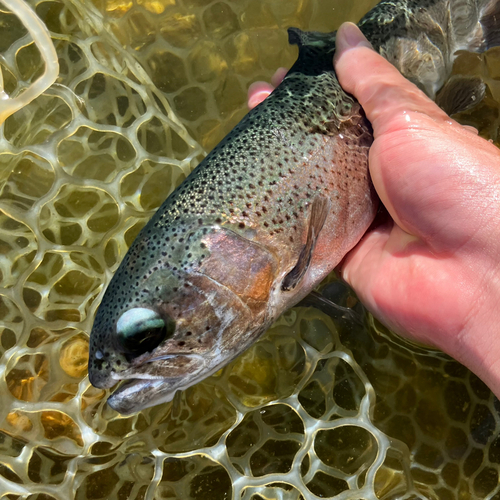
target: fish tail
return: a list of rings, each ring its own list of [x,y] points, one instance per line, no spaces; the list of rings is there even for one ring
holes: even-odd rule
[[[500,46],[500,0],[447,0],[448,4],[449,20],[449,36],[451,36],[451,45],[454,53],[459,50],[464,50],[474,52],[481,53],[492,47]]]
[[[450,30],[455,44],[453,48],[451,62],[455,58],[457,50],[465,50],[480,53],[484,52],[490,48],[500,45],[500,0],[451,0],[449,7],[449,12],[452,29]],[[451,115],[462,112],[474,107],[485,97],[486,85],[482,78],[459,75],[454,75],[443,85],[435,97],[436,102],[447,114]]]
[[[480,45],[476,51],[481,52],[493,47],[500,45],[500,0],[489,0],[480,12],[479,22],[482,29],[482,37]]]

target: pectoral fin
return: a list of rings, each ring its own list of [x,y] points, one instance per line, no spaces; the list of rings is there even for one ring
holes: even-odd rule
[[[300,254],[296,265],[285,277],[282,283],[282,290],[286,291],[294,289],[306,272],[309,267],[315,245],[320,232],[325,222],[330,209],[330,200],[325,197],[318,196],[314,200],[312,204],[308,230],[306,243],[303,248]]]
[[[438,93],[436,97],[436,102],[448,115],[452,115],[470,109],[480,102],[485,97],[486,85],[479,77],[472,77],[461,75],[455,75],[449,79]]]

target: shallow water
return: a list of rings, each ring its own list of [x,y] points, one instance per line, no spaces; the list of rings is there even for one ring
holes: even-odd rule
[[[292,25],[306,29],[333,30],[344,20],[356,20],[375,3],[319,0],[259,1],[153,0],[66,1],[30,1],[51,31],[61,64],[59,83],[6,121],[0,131],[0,497],[12,499],[49,500],[117,498],[122,499],[311,499],[337,496],[343,499],[431,498],[436,499],[500,498],[499,478],[500,451],[498,403],[477,377],[445,355],[413,346],[394,337],[364,312],[350,291],[337,289],[331,292],[359,318],[350,320],[314,309],[296,308],[283,315],[260,341],[218,374],[177,396],[173,402],[125,418],[105,406],[106,392],[90,387],[86,372],[88,335],[100,296],[133,238],[166,196],[245,113],[246,89],[253,80],[269,79],[277,67],[292,65],[297,49],[288,46],[285,28]],[[42,67],[38,52],[14,15],[0,12],[2,67],[7,92],[13,95],[39,75]],[[494,49],[483,55],[461,54],[453,72],[482,75],[489,87],[486,100],[461,120],[478,127],[482,135],[497,141],[500,93],[500,50]]]

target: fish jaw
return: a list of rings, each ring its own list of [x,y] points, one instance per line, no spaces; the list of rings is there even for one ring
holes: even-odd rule
[[[171,401],[178,390],[182,391],[195,384],[218,370],[219,366],[216,364],[210,369],[209,364],[202,356],[184,356],[188,368],[181,375],[176,377],[154,378],[131,378],[126,380],[108,399],[107,403],[111,408],[120,413],[126,415],[140,411],[146,408]],[[171,359],[167,358],[163,361],[169,362],[178,363],[180,358],[175,359],[173,355]],[[157,362],[160,360],[151,360],[150,362]]]
[[[140,379],[136,380],[131,380],[125,383],[114,392],[108,399],[107,404],[114,410],[122,414],[127,415],[137,412],[152,406],[171,401],[174,396],[176,391],[185,389],[179,379],[163,379],[143,380]]]

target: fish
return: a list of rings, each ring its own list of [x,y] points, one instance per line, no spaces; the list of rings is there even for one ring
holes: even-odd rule
[[[247,114],[170,195],[133,242],[102,297],[90,335],[89,380],[94,387],[106,389],[122,382],[107,401],[110,407],[125,415],[174,399],[175,392],[184,390],[221,369],[256,341],[279,315],[302,300],[331,272],[362,237],[376,216],[379,202],[369,176],[368,155],[373,139],[372,128],[359,103],[341,88],[332,65],[336,32],[322,33],[289,28],[289,42],[299,46],[298,59],[270,96]],[[497,29],[500,0],[383,0],[357,24],[378,52],[432,98],[440,97],[453,111],[464,109],[484,96],[484,84],[478,79],[452,80],[447,93],[446,86],[457,50],[482,51],[498,44],[500,35]]]

